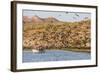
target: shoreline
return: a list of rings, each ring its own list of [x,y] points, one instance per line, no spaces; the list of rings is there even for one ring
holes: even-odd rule
[[[62,50],[66,51],[79,52],[83,52],[90,53],[92,51],[89,49],[77,49],[69,48],[71,49],[64,48],[62,49],[45,49],[48,50]],[[31,49],[22,49],[25,51],[29,51],[33,49]]]

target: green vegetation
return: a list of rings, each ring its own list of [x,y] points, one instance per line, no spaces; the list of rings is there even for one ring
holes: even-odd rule
[[[60,22],[46,23],[48,22],[44,23],[46,22],[42,23],[24,23],[24,28],[23,33],[24,37],[23,38],[24,42],[23,40],[23,46],[25,50],[25,48],[30,49],[35,49],[39,48],[48,49],[59,49],[66,50],[79,51],[90,52],[90,41],[91,43],[90,39],[91,41],[90,36],[90,31],[91,27],[90,29],[91,25],[90,20],[82,20],[84,21],[76,22]]]

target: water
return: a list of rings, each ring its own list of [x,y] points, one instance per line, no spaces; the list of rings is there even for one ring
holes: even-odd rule
[[[46,52],[44,53],[34,53],[31,51],[23,51],[23,55],[22,60],[24,62],[39,62],[52,61],[59,61],[72,60],[86,60],[91,59],[91,57],[90,53],[82,52],[74,52],[70,51],[58,50],[46,50]]]

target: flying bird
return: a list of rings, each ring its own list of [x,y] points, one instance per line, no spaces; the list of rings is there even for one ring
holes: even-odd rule
[[[67,14],[70,12],[65,12]]]
[[[78,17],[80,16],[76,13],[74,14]]]

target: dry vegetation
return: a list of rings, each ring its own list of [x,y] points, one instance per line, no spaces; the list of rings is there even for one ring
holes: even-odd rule
[[[48,22],[44,23],[46,22],[40,23],[24,23],[23,38],[23,46],[25,50],[25,48],[30,49],[36,49],[40,48],[47,49],[61,49],[70,50],[72,48],[73,50],[76,49],[84,51],[90,51],[90,39],[91,41],[90,34],[90,27],[91,29],[90,25],[90,23],[91,25],[90,20],[82,20],[84,21],[76,22],[60,22],[46,23]]]

